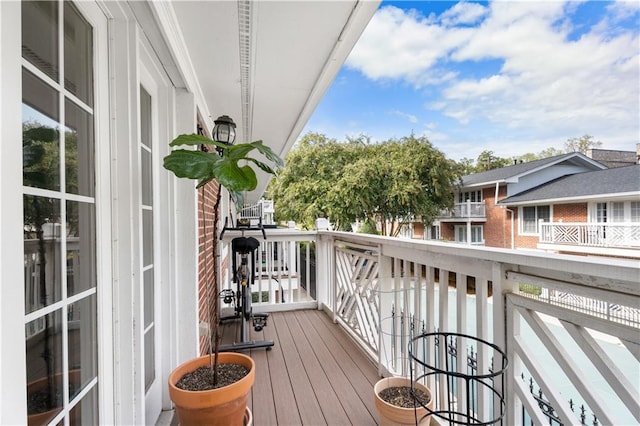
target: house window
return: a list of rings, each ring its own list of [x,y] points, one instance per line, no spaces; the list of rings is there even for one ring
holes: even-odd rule
[[[484,244],[483,233],[483,226],[479,225],[471,225],[471,244]],[[468,243],[467,232],[467,225],[455,225],[455,234],[456,242],[461,243]]]
[[[604,223],[607,222],[607,203],[597,203],[596,210],[596,222],[600,223]]]
[[[482,193],[481,189],[476,191],[472,191],[460,192],[458,195],[458,202],[461,203],[467,202],[467,200],[471,201],[472,202],[482,202]]]
[[[611,222],[623,222],[624,220],[624,203],[622,202],[612,202],[611,205]]]
[[[630,203],[630,216],[631,222],[636,222],[636,223],[640,222],[640,201],[634,201]]]
[[[93,51],[93,29],[71,2],[22,2],[22,131],[23,165],[23,215],[25,316],[24,321],[26,356],[27,405],[29,422],[61,424],[98,424],[98,383],[96,229]]]
[[[590,221],[600,223],[640,222],[640,201],[613,201],[609,202],[599,202],[591,206],[590,214]]]
[[[430,228],[430,233],[425,235],[429,235],[427,239],[436,240],[441,240],[440,225],[432,225]]]
[[[523,234],[538,234],[538,224],[540,220],[546,222],[550,222],[550,206],[526,206],[521,208],[520,232]]]

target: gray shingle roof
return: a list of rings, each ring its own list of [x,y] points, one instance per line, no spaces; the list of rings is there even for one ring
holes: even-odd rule
[[[640,165],[630,166],[579,173],[562,177],[505,199],[497,203],[504,205],[539,201],[569,199],[602,195],[611,195],[634,192],[640,193]]]
[[[462,179],[462,187],[487,183],[493,183],[497,181],[503,181],[506,179],[524,174],[532,170],[576,157],[578,157],[588,162],[594,161],[579,153],[574,152],[557,156],[550,157],[539,160],[522,163],[465,176]]]

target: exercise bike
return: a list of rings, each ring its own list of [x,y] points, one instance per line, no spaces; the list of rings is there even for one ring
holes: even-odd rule
[[[253,341],[249,339],[248,322],[252,325],[255,331],[259,332],[267,325],[268,313],[253,313],[251,305],[252,301],[252,295],[251,286],[255,283],[256,260],[257,250],[260,246],[260,242],[256,238],[242,236],[231,239],[232,259],[232,282],[236,284],[236,290],[228,289],[220,291],[220,297],[225,303],[234,305],[234,315],[221,318],[220,322],[231,320],[240,320],[240,341],[227,345],[221,345],[220,351],[238,351],[257,348],[265,348],[269,350],[274,345],[274,341]]]

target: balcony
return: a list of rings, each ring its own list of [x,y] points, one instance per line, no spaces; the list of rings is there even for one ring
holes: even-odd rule
[[[541,222],[538,248],[547,250],[615,256],[636,258],[640,258],[640,223],[577,223]]]
[[[407,375],[417,371],[407,350],[410,339],[423,332],[447,331],[470,335],[495,344],[506,351],[509,365],[503,380],[492,384],[504,397],[504,406],[487,392],[467,393],[461,385],[448,393],[442,379],[430,378],[428,383],[436,392],[440,409],[461,407],[468,400],[471,411],[483,419],[503,411],[505,424],[548,424],[553,421],[568,424],[632,424],[640,422],[639,384],[640,364],[640,267],[633,261],[462,246],[329,231],[305,232],[269,229],[258,257],[254,312],[274,312],[263,332],[277,338],[273,351],[253,351],[262,372],[251,397],[255,419],[264,416],[263,424],[298,424],[308,405],[320,417],[308,417],[309,424],[372,424],[363,418],[375,415],[369,398],[375,374]],[[455,363],[479,372],[493,368],[490,352],[457,342],[424,349],[426,359],[447,346],[446,353],[455,355]],[[348,415],[357,412],[360,420],[331,420],[322,408],[325,396],[343,401],[339,405]],[[285,391],[288,407],[280,406]]]
[[[469,220],[473,222],[482,222],[486,221],[486,209],[485,202],[474,202],[469,201],[461,203],[455,203],[452,209],[443,211],[439,217],[440,221],[465,221]]]

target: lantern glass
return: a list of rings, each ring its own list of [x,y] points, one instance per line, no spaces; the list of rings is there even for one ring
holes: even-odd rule
[[[214,121],[215,125],[212,134],[214,140],[229,145],[233,143],[235,139],[235,129],[236,125],[230,117],[224,115],[219,117]]]

